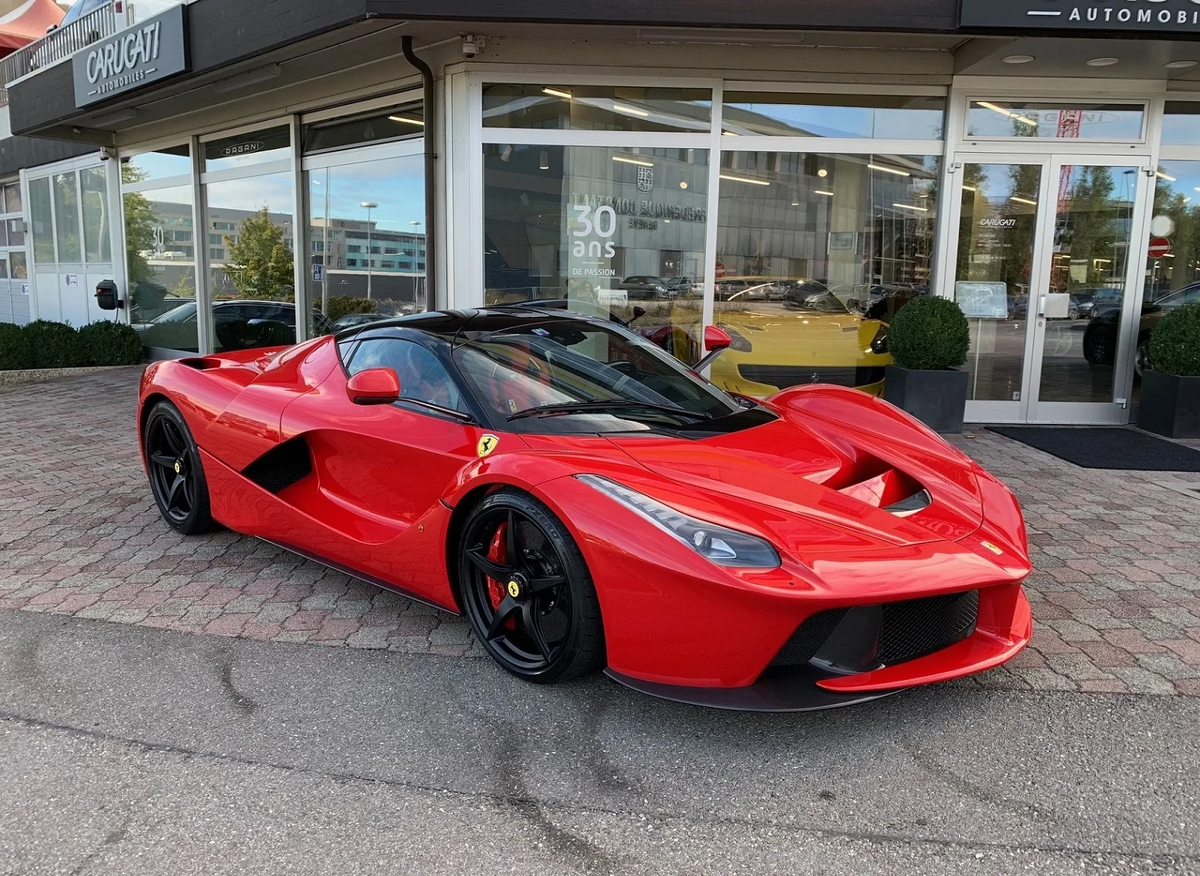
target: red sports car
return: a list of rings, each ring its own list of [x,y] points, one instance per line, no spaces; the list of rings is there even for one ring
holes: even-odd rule
[[[1030,571],[1024,523],[1015,497],[1003,484],[906,414],[865,393],[833,386],[797,386],[761,402],[724,393],[639,334],[606,320],[514,307],[424,314],[375,323],[280,350],[240,352],[154,363],[146,370],[140,390],[139,426],[146,469],[162,516],[182,534],[198,533],[218,523],[466,618],[488,652],[507,671],[534,682],[556,682],[599,670],[637,691],[727,709],[798,710],[848,704],[998,666],[1020,652],[1031,636],[1030,608],[1020,585]],[[711,328],[705,338],[710,351],[729,342]]]

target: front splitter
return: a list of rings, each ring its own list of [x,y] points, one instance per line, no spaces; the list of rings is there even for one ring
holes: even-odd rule
[[[768,712],[799,712],[824,710],[860,704],[898,693],[905,688],[848,694],[832,692],[817,686],[816,681],[832,677],[809,666],[768,669],[753,685],[737,688],[699,687],[656,683],[630,677],[610,669],[604,671],[609,678],[633,690],[662,699],[709,708],[737,711]]]

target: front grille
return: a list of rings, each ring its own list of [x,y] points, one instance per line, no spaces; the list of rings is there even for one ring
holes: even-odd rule
[[[771,662],[770,666],[799,666],[808,663],[816,654],[829,637],[837,625],[847,613],[847,609],[834,609],[816,614],[808,618],[800,625]]]
[[[973,632],[977,619],[979,600],[978,590],[886,604],[882,605],[882,623],[879,640],[878,659],[885,665],[906,662],[935,652],[964,639]]]
[[[883,380],[885,372],[884,367],[809,367],[742,364],[738,368],[743,379],[776,387],[782,390],[793,386],[820,383],[853,387],[869,385]]]
[[[792,667],[805,665],[819,655],[823,661],[840,666],[842,671],[862,671],[873,666],[898,664],[931,654],[964,639],[974,631],[978,613],[979,591],[960,593],[868,606],[827,610],[809,617],[799,626],[770,663],[770,667]],[[833,632],[844,620],[846,624],[839,633],[837,643],[825,648]]]

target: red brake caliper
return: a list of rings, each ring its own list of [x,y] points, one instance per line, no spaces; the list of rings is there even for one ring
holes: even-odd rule
[[[487,558],[496,563],[504,564],[508,562],[506,543],[506,538],[508,523],[504,522],[499,525],[490,543]],[[488,576],[487,581],[489,596],[493,610],[498,610],[506,593],[507,582],[501,582]]]

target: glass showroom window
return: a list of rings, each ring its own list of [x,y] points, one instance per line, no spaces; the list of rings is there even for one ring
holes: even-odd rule
[[[943,137],[946,100],[944,96],[817,94],[798,95],[789,93],[727,91],[724,96],[722,130],[726,136],[754,135],[865,139],[939,140]]]
[[[487,84],[483,90],[483,123],[485,127],[528,129],[561,129],[603,131],[684,132],[708,133],[711,128],[711,91],[707,89],[653,88],[633,86],[528,84]]]
[[[207,141],[202,144],[205,171],[203,176],[205,239],[220,228],[222,245],[208,248],[208,282],[213,329],[213,345],[215,352],[292,344],[296,339],[296,321],[293,237],[295,201],[289,126],[284,125]]]
[[[695,362],[700,352],[709,170],[707,149],[693,149],[493,144],[484,146],[485,303],[490,305],[536,300],[551,308],[568,306],[607,316],[626,324],[684,361]]]
[[[728,390],[763,396],[791,386],[818,382],[835,383],[880,393],[887,363],[886,328],[898,308],[916,296],[929,294],[940,158],[926,155],[858,155],[791,152],[725,152],[721,159],[714,321],[731,333],[735,345],[712,365],[711,378]]]
[[[195,281],[195,251],[193,242],[193,200],[189,148],[185,145],[123,157],[121,164],[127,271],[131,303],[131,320],[147,347],[185,352],[198,352],[198,326]]]
[[[966,138],[995,139],[1026,138],[1105,141],[1138,141],[1144,137],[1145,105],[1077,102],[1068,103],[1012,101],[997,99],[970,101]]]
[[[337,319],[346,324],[371,318],[363,312],[392,316],[424,311],[427,306],[423,116],[419,101],[304,126],[305,178],[308,191],[308,264],[305,272],[311,303],[309,335],[333,332]]]

